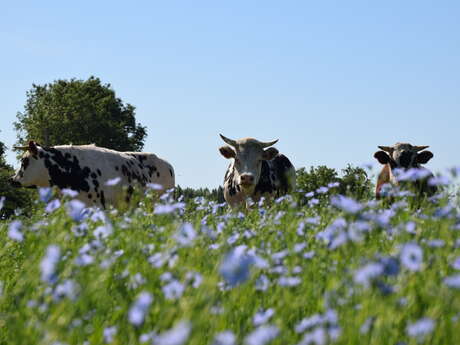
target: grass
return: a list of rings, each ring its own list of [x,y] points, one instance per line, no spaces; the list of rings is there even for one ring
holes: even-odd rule
[[[155,202],[149,196],[135,208],[106,212],[96,211],[78,222],[69,216],[67,201],[51,213],[44,212],[45,203],[39,205],[37,213],[29,219],[21,219],[22,242],[8,236],[10,221],[0,222],[0,280],[3,288],[0,297],[0,344],[141,344],[181,344],[179,331],[165,334],[183,321],[183,343],[193,345],[212,344],[218,332],[231,331],[236,337],[236,344],[264,344],[263,338],[247,336],[262,326],[254,325],[254,314],[271,308],[275,313],[264,324],[276,327],[272,344],[308,344],[308,336],[316,334],[316,343],[350,344],[460,344],[460,290],[445,285],[444,278],[458,274],[452,264],[460,254],[458,225],[460,216],[452,200],[444,198],[417,211],[398,202],[388,207],[372,202],[355,214],[325,202],[315,207],[299,206],[289,197],[268,206],[254,207],[246,212],[233,212],[212,202],[197,199],[169,213],[155,214],[153,204],[174,202],[170,200]],[[129,311],[142,292],[147,292],[154,298],[149,307],[145,306],[145,319],[138,326],[129,321]],[[406,243],[416,243],[423,251],[422,261],[413,260],[419,270],[412,271],[405,266],[400,254]],[[60,255],[49,281],[44,281],[41,268],[50,245],[59,246]],[[392,258],[393,275],[383,272],[365,275],[361,284],[356,274],[367,264],[374,263],[383,267],[384,258]],[[236,266],[224,277],[220,269],[227,256],[235,247],[242,252],[231,263]],[[419,337],[408,334],[408,327],[426,317],[434,323],[433,329],[422,325]],[[295,332],[302,320],[316,314],[323,315],[319,323],[300,332]],[[266,283],[265,290],[256,288],[263,279]],[[109,327],[116,327],[110,340]],[[414,222],[416,227],[407,226],[407,222]],[[232,278],[242,283],[232,285]]]

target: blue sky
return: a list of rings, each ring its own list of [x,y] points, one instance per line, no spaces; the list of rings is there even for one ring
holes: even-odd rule
[[[460,20],[460,1],[387,1],[383,3],[364,1],[234,1],[225,3],[213,1],[123,2],[118,1],[34,2],[15,1],[0,5],[1,74],[0,85],[2,96],[0,139],[11,147],[16,140],[12,123],[25,104],[26,93],[33,83],[41,84],[64,78],[85,79],[92,75],[111,85],[122,100],[137,107],[137,120],[149,129],[144,151],[154,152],[170,161],[175,167],[178,185],[216,187],[221,183],[228,163],[217,151],[221,143],[218,133],[234,138],[250,136],[265,141],[279,138],[278,149],[290,157],[296,167],[319,165],[342,168],[348,163],[356,165],[373,161],[372,156],[378,145],[391,145],[398,141],[406,141],[416,145],[430,145],[436,157],[426,166],[438,171],[460,163]],[[9,162],[17,165],[11,152],[7,156]]]

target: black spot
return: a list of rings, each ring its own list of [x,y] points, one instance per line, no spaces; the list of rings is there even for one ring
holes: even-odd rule
[[[173,177],[173,173],[172,169],[169,169],[169,170],[171,177]]]
[[[117,166],[115,166],[115,170],[118,171],[119,171],[119,167]]]
[[[90,193],[88,193],[88,199],[92,199],[92,194]]]
[[[129,202],[131,199],[132,195],[134,191],[134,189],[130,184],[129,187],[127,189],[127,194],[125,198],[126,202]]]
[[[160,172],[157,172],[157,176],[159,179],[160,175]]]
[[[101,191],[100,196],[100,200],[103,207],[104,209],[105,207],[105,198],[104,193],[105,192]]]
[[[91,175],[92,178],[94,179],[98,178],[97,177],[96,173],[92,172]]]
[[[50,178],[49,182],[51,186],[56,186],[61,189],[65,188],[69,188],[78,192],[82,191],[89,192],[90,188],[88,181],[90,170],[88,167],[81,167],[76,156],[72,157],[69,153],[63,154],[60,150],[53,148],[43,148],[49,155],[47,158],[45,154],[45,167],[47,168]]]
[[[102,174],[100,169],[97,169],[97,173],[100,177]]]

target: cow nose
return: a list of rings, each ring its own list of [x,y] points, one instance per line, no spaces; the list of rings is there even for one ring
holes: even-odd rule
[[[241,184],[244,184],[249,185],[254,183],[254,176],[251,174],[243,174],[239,177],[241,177]]]

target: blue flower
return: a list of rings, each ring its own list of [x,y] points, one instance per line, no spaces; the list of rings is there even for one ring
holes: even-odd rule
[[[41,278],[43,282],[49,283],[53,283],[57,280],[56,269],[57,264],[60,259],[60,248],[56,245],[50,245],[47,249],[45,255],[40,264],[41,272]]]
[[[253,258],[249,256],[246,252],[245,246],[238,246],[228,253],[224,259],[220,267],[220,272],[223,277],[228,284],[233,287],[242,283],[249,279],[250,268],[253,263]]]
[[[39,193],[39,197],[42,202],[48,202],[52,196],[52,189],[49,187],[38,188]]]
[[[422,338],[429,334],[433,331],[435,327],[435,322],[431,319],[426,317],[408,325],[406,329],[407,334],[411,337],[420,338]]]
[[[363,205],[362,205],[353,199],[342,195],[334,195],[336,196],[332,196],[330,200],[332,205],[348,213],[355,214],[361,210],[363,209]]]
[[[423,251],[421,247],[414,243],[407,243],[402,247],[400,254],[400,258],[402,265],[411,271],[419,271],[422,269],[423,259]]]
[[[267,344],[277,337],[279,333],[279,329],[275,326],[271,325],[264,325],[259,327],[252,332],[245,338],[244,343],[247,345],[263,345]]]
[[[8,231],[8,236],[12,239],[19,242],[22,242],[24,238],[24,236],[21,230],[22,228],[22,222],[18,220],[14,220],[9,224]]]
[[[185,343],[188,339],[191,331],[191,326],[189,322],[181,321],[174,328],[159,335],[154,341],[154,345],[181,345]]]
[[[138,326],[142,324],[149,308],[152,302],[153,302],[153,298],[151,294],[147,292],[142,292],[131,307],[128,314],[128,318],[131,324]]]

